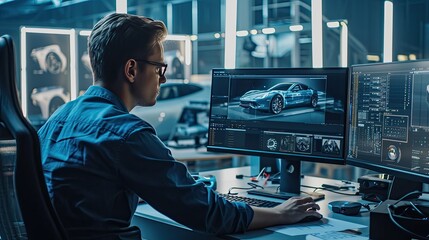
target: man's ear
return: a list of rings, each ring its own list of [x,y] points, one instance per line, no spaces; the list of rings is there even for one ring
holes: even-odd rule
[[[134,83],[135,80],[133,79],[136,77],[137,73],[137,62],[133,59],[129,59],[126,63],[124,67],[124,71],[126,79],[131,83]]]

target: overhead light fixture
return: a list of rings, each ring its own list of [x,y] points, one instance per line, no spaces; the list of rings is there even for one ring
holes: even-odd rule
[[[291,25],[290,27],[289,25],[289,30],[293,32],[302,31],[303,29],[303,25]]]
[[[241,31],[237,31],[236,35],[238,36],[236,37],[243,37],[248,36],[249,32],[247,30],[243,30]]]
[[[91,30],[81,30],[80,32],[79,30],[79,35],[82,36],[89,36],[91,34]]]
[[[416,54],[409,54],[409,60],[416,60],[417,58],[416,59]]]
[[[263,34],[271,34],[275,33],[275,28],[263,28],[262,31]]]
[[[338,28],[340,26],[340,22],[336,21],[331,21],[326,23],[328,28]]]
[[[214,36],[216,39],[220,38],[221,34],[220,36],[220,33],[215,33]]]
[[[250,34],[255,35],[257,34],[257,30],[256,29],[252,29],[251,31],[250,29]]]
[[[370,61],[379,62],[380,61],[380,57],[377,55],[367,55],[367,60]]]
[[[190,38],[191,41],[196,41],[198,38],[198,36],[196,35],[191,35]]]
[[[408,56],[403,54],[398,54],[397,56],[397,60],[400,61],[407,61],[408,60]]]

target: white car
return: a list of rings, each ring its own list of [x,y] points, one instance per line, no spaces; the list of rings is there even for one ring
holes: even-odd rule
[[[146,107],[137,106],[130,112],[151,124],[155,129],[159,138],[164,141],[171,139],[174,135],[184,108],[188,106],[192,103],[206,104],[208,106],[210,99],[210,88],[209,86],[192,83],[166,83],[161,85],[160,93],[157,99],[156,106]]]
[[[41,71],[48,72],[52,74],[58,74],[65,71],[67,64],[67,58],[61,50],[59,45],[54,44],[43,47],[37,48],[32,50],[31,55],[35,61],[39,64]]]
[[[44,119],[48,119],[51,114],[58,108],[66,102],[70,101],[70,94],[65,91],[63,87],[55,86],[48,86],[50,87],[33,88],[31,95],[32,102],[34,106],[39,106],[41,111],[42,117]]]

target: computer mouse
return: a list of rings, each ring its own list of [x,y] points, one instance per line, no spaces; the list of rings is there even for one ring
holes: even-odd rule
[[[317,221],[323,218],[322,214],[321,217],[316,216],[312,215],[308,215],[310,216],[307,216],[298,222],[299,223],[303,223]]]
[[[338,213],[351,216],[352,215],[356,215],[360,213],[360,210],[362,206],[362,204],[358,202],[340,201],[333,201],[328,204],[329,208],[335,213]]]

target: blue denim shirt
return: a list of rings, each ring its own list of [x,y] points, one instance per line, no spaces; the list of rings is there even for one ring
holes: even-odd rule
[[[213,191],[206,188],[203,183],[196,183],[187,170],[185,165],[175,160],[166,146],[160,141],[151,125],[128,112],[121,99],[107,89],[97,86],[91,86],[83,96],[64,105],[54,113],[38,133],[40,138],[44,173],[51,201],[71,238],[77,239],[86,237],[108,239],[141,239],[139,230],[129,226],[138,203],[138,195],[155,209],[176,221],[198,231],[220,234],[245,231],[253,218],[253,210],[245,203],[231,203],[220,197]]]

